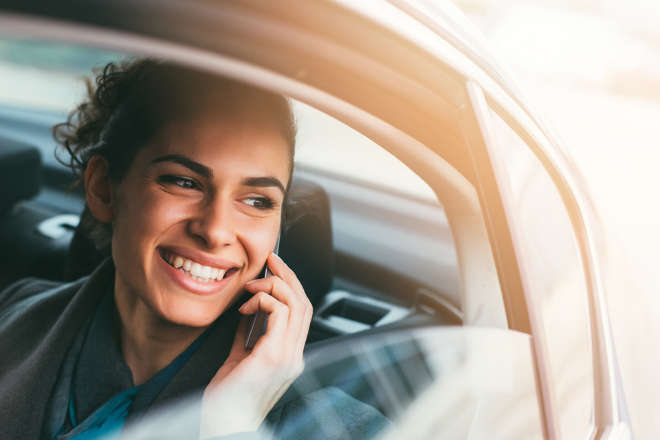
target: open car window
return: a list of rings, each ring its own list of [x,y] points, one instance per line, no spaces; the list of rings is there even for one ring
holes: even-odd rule
[[[493,261],[485,236],[480,238],[482,246],[460,249],[466,240],[456,240],[453,228],[465,221],[460,216],[450,217],[452,200],[439,200],[428,184],[388,151],[339,121],[298,101],[294,107],[300,130],[295,176],[317,200],[327,200],[328,229],[321,234],[316,223],[303,231],[305,241],[292,235],[283,238],[284,245],[313,254],[321,236],[332,238],[316,253],[329,255],[328,266],[311,268],[316,307],[309,338],[307,369],[284,398],[301,401],[288,424],[271,426],[276,435],[302,438],[313,432],[340,433],[351,428],[349,409],[363,404],[381,413],[389,422],[366,434],[375,436],[404,435],[414,438],[438,434],[453,437],[475,436],[479,438],[495,433],[500,438],[535,438],[543,436],[530,336],[504,329],[479,319],[490,314],[502,315],[504,307],[497,283],[476,277],[480,272],[466,269],[458,255],[463,251],[464,258]],[[93,67],[123,55],[73,45],[4,40],[0,57],[2,79],[23,84],[0,97],[0,136],[39,148],[43,161],[43,182],[39,193],[1,214],[0,233],[7,263],[1,280],[6,284],[18,275],[60,280],[83,201],[82,192],[68,189],[67,170],[54,161],[51,129],[79,100],[83,89],[80,77]],[[484,289],[470,287],[470,300],[466,299],[465,276],[472,286],[484,285]],[[16,56],[18,50],[35,54],[33,58]],[[330,279],[327,286],[317,280],[316,275]],[[468,312],[466,303],[479,305]],[[53,90],[48,96],[40,90]]]
[[[77,105],[84,96],[85,86],[81,78],[88,76],[91,69],[122,57],[119,53],[97,48],[36,40],[16,39],[6,36],[0,36],[0,74],[11,87],[3,87],[0,91],[0,103],[7,106],[60,113],[67,113]]]

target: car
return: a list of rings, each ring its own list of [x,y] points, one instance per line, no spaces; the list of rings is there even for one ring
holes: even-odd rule
[[[282,253],[299,275],[316,308],[306,350],[306,369],[284,398],[332,388],[375,407],[394,423],[377,434],[383,438],[473,438],[622,439],[633,438],[604,296],[601,227],[598,216],[576,166],[483,46],[471,26],[451,4],[402,0],[359,2],[335,0],[289,3],[249,0],[240,2],[176,1],[67,1],[56,4],[33,0],[7,1],[0,6],[0,32],[4,91],[0,105],[0,135],[5,146],[2,165],[5,192],[0,223],[3,286],[24,275],[61,280],[86,274],[95,261],[94,250],[77,239],[76,227],[83,204],[82,192],[69,190],[70,177],[53,156],[52,128],[76,100],[70,79],[105,61],[128,55],[157,57],[233,78],[289,96],[294,102],[300,130],[293,194],[303,200],[300,216],[283,236]],[[341,438],[345,415],[328,408],[321,431],[306,435]]]

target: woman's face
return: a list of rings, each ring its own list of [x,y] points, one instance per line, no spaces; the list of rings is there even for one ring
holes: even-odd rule
[[[242,293],[245,283],[258,276],[275,245],[279,229],[284,192],[289,180],[289,149],[287,143],[272,122],[208,114],[196,119],[170,124],[136,155],[127,174],[113,189],[112,216],[112,252],[116,269],[115,288],[117,299],[135,310],[142,308],[169,322],[181,325],[200,327],[209,325]]]

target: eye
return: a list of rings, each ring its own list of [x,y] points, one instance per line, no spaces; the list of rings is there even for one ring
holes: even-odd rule
[[[174,175],[163,175],[158,178],[159,183],[170,185],[175,185],[181,188],[188,189],[199,189],[200,185],[196,181],[192,179],[180,176]]]
[[[248,197],[242,201],[249,206],[262,210],[267,210],[273,208],[275,204],[270,198],[266,197]]]

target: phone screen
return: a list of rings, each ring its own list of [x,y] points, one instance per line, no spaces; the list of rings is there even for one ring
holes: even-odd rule
[[[261,335],[265,332],[268,318],[268,314],[262,310],[258,310],[258,312],[252,316],[248,325],[248,332],[245,344],[245,349],[251,350],[254,346]],[[269,271],[266,263],[260,277],[263,278],[268,277]],[[279,235],[274,250],[274,254],[278,254],[279,250],[280,239]]]

